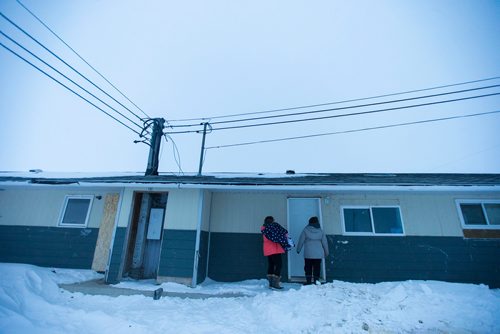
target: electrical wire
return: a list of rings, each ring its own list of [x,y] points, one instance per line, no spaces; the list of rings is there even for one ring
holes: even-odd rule
[[[333,111],[352,109],[366,107],[370,107],[374,106],[387,104],[392,103],[398,103],[411,101],[415,100],[431,98],[453,94],[457,94],[474,91],[500,87],[500,83],[496,85],[493,85],[462,90],[442,93],[423,96],[402,99],[389,101],[378,102],[366,104],[334,108],[311,111],[296,113],[281,115],[276,115],[270,116],[249,118],[245,119],[224,121],[216,122],[212,122],[213,125],[222,124],[232,123],[237,122],[242,122],[274,118],[285,117],[297,116],[304,115],[321,113]]]
[[[500,113],[500,109],[496,111],[487,112],[464,115],[446,117],[423,120],[410,122],[401,123],[372,127],[332,132],[290,137],[273,139],[239,143],[206,147],[206,149],[216,149],[240,146],[245,146],[250,145],[267,143],[283,141],[303,139],[324,136],[343,134],[366,131],[390,128],[404,126],[427,123],[456,119],[473,117],[493,114]]]
[[[420,107],[441,104],[461,101],[480,98],[498,95],[500,95],[500,91],[496,93],[493,93],[446,100],[430,102],[412,105],[403,106],[381,109],[358,112],[345,114],[325,116],[319,117],[281,121],[264,123],[260,123],[244,125],[224,127],[214,128],[211,131],[237,129],[254,127],[284,124],[303,122],[313,121],[336,118],[364,115],[384,112],[404,109]],[[199,130],[187,130],[185,131],[179,131],[169,132],[169,134],[182,134],[199,132]]]
[[[44,45],[22,28],[2,13],[0,11],[0,15],[11,24],[36,43],[59,60],[92,85],[124,108],[137,118],[142,121],[142,118],[140,117],[128,108],[105,91],[77,70],[48,48]]]
[[[0,46],[1,46],[12,53],[16,56],[30,65],[39,71],[65,88],[79,97],[105,114],[121,124],[132,131],[139,135],[140,135],[140,133],[132,128],[104,110],[87,99],[55,78],[32,63],[5,45],[1,42],[0,41]]]
[[[169,138],[172,143],[173,147],[173,153],[174,161],[175,161],[178,168],[179,174],[183,175],[184,173],[181,166],[181,160],[179,151],[177,146],[175,142],[172,137],[167,134],[163,134],[164,138],[167,143]]]
[[[0,34],[1,34],[8,39],[40,61],[50,68],[56,72],[87,93],[123,117],[140,128],[141,128],[141,126],[114,108],[86,89],[64,74],[55,68],[39,57],[19,43],[6,34],[1,30],[0,29]]]
[[[254,115],[277,112],[291,110],[303,109],[317,107],[354,102],[355,102],[400,95],[408,94],[439,89],[482,82],[500,79],[500,76],[497,76],[488,78],[469,81],[426,88],[393,93],[353,99],[331,102],[292,107],[253,112],[225,115],[197,118],[170,120],[172,122],[202,121],[203,121],[240,116]]]
[[[77,56],[84,62],[96,73],[110,85],[119,93],[139,110],[143,113],[146,117],[151,118],[150,116],[139,107],[132,101],[120,90],[105,77],[76,51],[69,45],[57,34],[36,15],[29,9],[19,0],[16,0],[19,5],[21,6],[29,13],[39,22],[47,29],[58,39],[65,45]]]
[[[386,101],[357,105],[334,108],[310,111],[280,115],[276,115],[259,117],[247,118],[235,120],[222,121],[216,122],[211,122],[212,125],[234,123],[253,121],[276,118],[288,117],[305,115],[329,112],[334,111],[353,109],[388,104],[406,102],[415,100],[431,98],[448,95],[464,93],[474,91],[500,87],[500,84],[480,87],[442,93],[395,100]],[[200,126],[202,124],[190,124],[184,125],[170,126],[171,128]]]

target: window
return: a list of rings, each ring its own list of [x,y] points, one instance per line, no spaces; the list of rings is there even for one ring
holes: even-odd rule
[[[463,226],[467,228],[490,229],[500,229],[500,201],[486,201],[464,200],[460,200],[458,204],[459,211]]]
[[[93,200],[93,196],[85,195],[83,196],[66,196],[64,203],[62,212],[61,217],[59,222],[59,226],[76,227],[86,227],[88,221],[91,205]]]
[[[344,207],[342,211],[344,223],[344,230],[346,234],[382,234],[386,235],[399,234],[403,234],[403,226],[399,207]]]

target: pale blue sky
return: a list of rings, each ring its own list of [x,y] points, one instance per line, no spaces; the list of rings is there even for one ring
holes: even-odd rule
[[[500,1],[250,1],[104,1],[20,0],[149,115],[169,120],[227,115],[353,99],[500,76]],[[205,172],[283,172],[288,169],[306,172],[500,172],[500,114],[284,142],[208,150],[204,167]],[[133,133],[0,47],[0,170],[22,171],[35,168],[52,171],[144,171],[149,147],[132,142],[138,137]],[[339,131],[426,119],[500,110],[500,96],[421,108],[405,109],[373,115],[215,132],[207,136],[207,146]],[[121,97],[73,54],[14,0],[1,0],[0,11],[18,24],[116,98]],[[200,134],[172,135],[180,152],[182,168],[185,172],[197,171],[201,140]],[[58,63],[0,17],[0,29],[54,65]],[[159,171],[178,171],[173,155],[172,143],[164,141]],[[422,94],[499,84],[500,79]],[[93,91],[97,91],[68,70],[62,71]],[[467,95],[499,92],[499,87]],[[14,47],[5,37],[0,36],[1,43]],[[143,116],[125,100],[120,99],[128,107]]]

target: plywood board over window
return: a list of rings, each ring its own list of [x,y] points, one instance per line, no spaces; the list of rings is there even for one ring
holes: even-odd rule
[[[92,266],[92,270],[99,272],[105,272],[109,254],[110,246],[114,228],[114,225],[116,217],[119,199],[119,194],[107,194],[105,197],[104,211],[101,222]]]

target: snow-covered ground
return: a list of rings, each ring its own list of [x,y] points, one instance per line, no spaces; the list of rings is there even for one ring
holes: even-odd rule
[[[434,281],[410,281],[373,284],[355,284],[338,281],[318,286],[303,286],[296,284],[285,284],[286,291],[274,291],[267,289],[265,280],[253,280],[235,283],[220,283],[208,281],[194,289],[171,283],[162,284],[164,291],[217,295],[239,293],[246,297],[217,297],[202,299],[171,297],[165,297],[158,300],[141,295],[112,297],[71,293],[59,288],[57,284],[80,282],[103,276],[88,270],[75,270],[44,268],[29,265],[0,263],[0,333],[177,333],[398,333],[500,333],[500,290],[480,285],[447,283]],[[150,281],[138,282],[128,282],[119,283],[116,287],[146,290],[153,290],[159,287]]]

